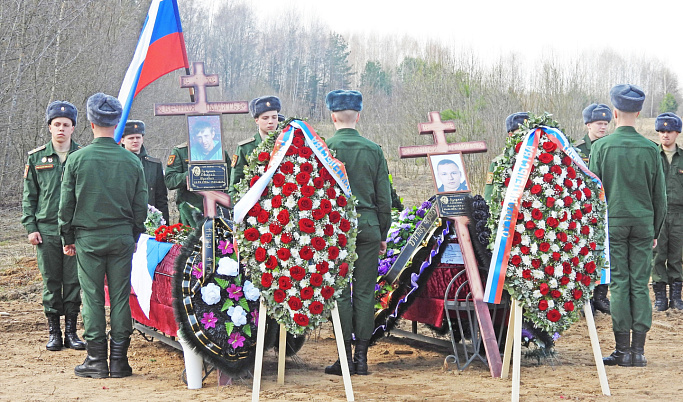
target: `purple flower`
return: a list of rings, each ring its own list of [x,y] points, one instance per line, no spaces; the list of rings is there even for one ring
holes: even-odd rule
[[[219,247],[218,247],[222,254],[223,255],[230,254],[234,252],[233,244],[226,240],[223,240],[219,241]]]
[[[379,284],[376,284],[375,287],[375,292],[378,292],[381,288]]]
[[[258,310],[255,310],[251,312],[252,322],[254,323],[258,323],[259,314]]]
[[[233,332],[230,336],[228,340],[229,343],[233,348],[242,347],[244,346],[244,341],[247,339],[238,332]]]
[[[228,297],[237,301],[243,296],[242,287],[238,286],[233,283],[229,287],[225,289],[228,293]]]
[[[426,210],[431,208],[432,204],[430,201],[426,201],[424,202],[423,202],[420,208]]]
[[[199,262],[197,265],[193,266],[192,273],[193,276],[198,279],[202,277],[203,271],[203,266],[202,262]]]
[[[217,318],[215,317],[213,312],[208,312],[210,313],[204,313],[201,322],[204,325],[205,329],[211,328],[215,328],[215,326],[217,322]]]
[[[420,218],[424,218],[425,212],[425,210],[423,209],[419,209],[416,213],[416,215]]]

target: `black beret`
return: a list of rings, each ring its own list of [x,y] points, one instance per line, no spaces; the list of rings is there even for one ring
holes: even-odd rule
[[[46,110],[46,123],[49,125],[54,118],[61,117],[65,117],[71,119],[74,126],[76,125],[77,121],[77,116],[78,112],[75,106],[69,102],[65,101],[54,101],[49,104]]]
[[[274,110],[278,112],[281,110],[281,103],[279,98],[275,96],[266,96],[262,97],[256,98],[249,102],[249,110],[253,118],[257,118],[261,114],[265,112]]]
[[[610,122],[612,118],[612,112],[608,105],[602,104],[593,103],[585,108],[582,113],[583,115],[584,124],[591,123],[597,121],[605,121]]]
[[[518,129],[520,125],[522,125],[525,121],[529,119],[529,114],[526,112],[518,112],[512,114],[507,117],[505,122],[506,130],[509,133],[514,131]]]
[[[671,131],[675,131],[680,133],[682,129],[683,123],[680,117],[673,113],[667,112],[668,113],[663,113],[658,116],[655,121],[655,130],[658,132]]]
[[[132,134],[140,134],[144,136],[145,134],[145,123],[139,120],[128,120],[125,125],[124,131],[125,132],[121,135],[124,136]]]
[[[620,84],[613,87],[610,91],[610,98],[612,103],[616,109],[625,112],[637,112],[641,111],[645,98],[645,94],[643,90],[637,86],[629,84]]]
[[[89,121],[101,127],[107,127],[116,126],[120,120],[122,112],[122,106],[118,99],[112,96],[101,93],[96,93],[89,98],[87,102],[87,117]]]
[[[354,90],[333,90],[326,95],[326,105],[329,110],[333,112],[338,111],[347,110],[362,111],[362,93]]]

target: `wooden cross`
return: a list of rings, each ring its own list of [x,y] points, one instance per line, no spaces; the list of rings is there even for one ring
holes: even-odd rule
[[[180,76],[180,84],[181,88],[193,88],[195,93],[194,102],[188,103],[179,103],[155,104],[154,112],[155,116],[183,115],[212,113],[223,114],[244,114],[249,112],[247,101],[239,101],[207,102],[206,87],[219,86],[219,79],[218,74],[204,75],[204,62],[193,62],[194,75]]]
[[[429,122],[425,123],[418,123],[418,130],[420,135],[432,134],[434,143],[433,145],[425,145],[399,147],[399,152],[400,158],[408,158],[425,157],[429,154],[436,153],[462,152],[464,154],[486,152],[488,147],[484,141],[478,141],[455,143],[447,143],[445,133],[452,133],[456,131],[455,125],[453,121],[448,121],[442,122],[440,116],[439,112],[433,111],[428,114]]]

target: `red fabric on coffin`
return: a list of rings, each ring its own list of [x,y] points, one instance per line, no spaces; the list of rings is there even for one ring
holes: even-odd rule
[[[464,269],[464,265],[456,264],[442,264],[435,268],[432,274],[426,283],[426,287],[419,297],[416,297],[410,307],[403,313],[402,318],[423,323],[432,325],[436,327],[441,327],[444,319],[444,294],[448,285],[454,276]],[[453,299],[459,286],[467,279],[466,275],[461,275],[451,288],[449,292],[448,298]],[[464,301],[466,296],[470,290],[469,285],[465,285],[459,295],[458,300]]]

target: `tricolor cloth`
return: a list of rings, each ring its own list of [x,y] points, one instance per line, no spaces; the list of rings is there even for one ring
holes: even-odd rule
[[[264,175],[257,180],[256,182],[234,207],[234,219],[235,223],[241,223],[244,219],[248,212],[259,200],[263,192],[266,188],[286,154],[287,150],[292,143],[295,130],[300,129],[303,133],[307,144],[312,150],[327,170],[333,177],[347,197],[351,197],[351,189],[345,167],[342,162],[334,158],[324,142],[307,122],[294,119],[278,137],[275,142],[270,162]]]
[[[122,122],[127,121],[129,113],[134,97],[145,87],[158,78],[176,69],[189,66],[178,8],[177,0],[152,0],[146,19],[141,32],[133,58],[124,78],[118,97],[123,107]],[[115,140],[119,142],[123,133],[124,125],[120,123],[116,129]]]
[[[524,136],[521,147],[518,153],[504,201],[495,240],[484,297],[484,302],[498,304],[500,302],[504,286],[509,257],[522,196],[531,173],[535,158],[537,157],[540,138],[543,131],[554,144],[560,149],[589,177],[600,186],[599,199],[605,201],[604,189],[600,180],[594,173],[589,170],[577,152],[561,131],[555,128],[543,126],[531,130]],[[607,211],[605,211],[605,266],[602,270],[600,284],[608,284],[610,280],[609,263],[609,242],[607,218]]]
[[[150,303],[152,292],[152,283],[156,267],[164,258],[172,248],[173,243],[159,242],[150,236],[142,233],[137,243],[137,250],[133,255],[131,277],[131,285],[137,297],[141,309],[147,318],[149,318],[150,308]]]

